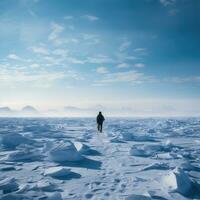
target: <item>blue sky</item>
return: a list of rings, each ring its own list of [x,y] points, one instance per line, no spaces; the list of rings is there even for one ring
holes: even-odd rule
[[[170,105],[180,105],[180,102],[184,102],[182,107],[190,107],[194,103],[199,107],[200,94],[199,90],[200,82],[200,1],[194,0],[83,0],[0,0],[0,7],[0,89],[1,93],[0,102],[1,106],[19,107],[28,104],[43,108],[59,107],[68,105],[81,106],[101,105],[136,106],[145,107],[144,104],[155,102],[163,107]]]

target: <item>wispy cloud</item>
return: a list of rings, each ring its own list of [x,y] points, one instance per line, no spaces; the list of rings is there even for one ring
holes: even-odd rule
[[[117,68],[128,68],[130,65],[127,63],[121,63],[117,65]]]
[[[83,15],[82,18],[86,19],[92,22],[95,21],[99,20],[100,19],[96,16],[92,15]]]
[[[136,52],[145,52],[146,50],[146,48],[137,48],[133,50]]]
[[[34,46],[29,48],[35,53],[45,55],[49,55],[49,53],[48,49],[47,49],[43,47],[39,47],[41,46],[37,47],[39,46]]]
[[[70,20],[74,19],[74,17],[70,15],[66,16],[64,16],[65,21],[66,20]]]
[[[87,60],[88,63],[102,64],[107,63],[114,63],[115,61],[111,58],[107,56],[103,55],[99,55],[92,57],[88,57]]]
[[[96,44],[100,43],[100,39],[98,35],[90,34],[82,34],[83,41],[84,39],[87,43],[88,44]]]
[[[175,16],[179,11],[176,7],[177,0],[160,0],[160,2],[163,6],[167,8],[169,16],[170,15],[171,16]]]
[[[170,6],[175,4],[176,2],[176,0],[160,0],[160,3],[164,6]]]
[[[105,67],[98,67],[96,70],[97,73],[101,74],[105,74],[109,72],[107,68]]]
[[[64,78],[65,77],[65,73],[61,72],[52,72],[40,71],[40,73],[31,73],[26,71],[16,70],[5,70],[5,69],[0,71],[0,82],[6,84],[4,83],[12,84],[10,83],[28,82],[32,82],[36,81],[41,82],[50,82],[55,80]]]
[[[64,27],[56,23],[52,22],[51,25],[52,32],[49,34],[48,39],[51,40],[56,40],[58,37],[60,33],[64,31]]]
[[[37,63],[33,63],[29,65],[31,66],[29,67],[34,68],[39,68],[41,66]]]
[[[10,54],[7,56],[9,59],[16,60],[21,60],[21,58],[15,54]]]
[[[126,40],[122,42],[119,48],[119,51],[124,51],[131,46],[132,42],[128,40]]]
[[[55,55],[63,57],[66,57],[67,56],[69,51],[66,49],[56,49],[52,51],[52,54]]]
[[[143,63],[136,63],[134,66],[138,68],[142,68],[146,65]]]
[[[73,64],[85,64],[86,61],[84,60],[78,59],[74,57],[69,57],[67,58],[68,62],[69,62]]]
[[[128,71],[126,72],[119,72],[106,74],[106,76],[101,80],[97,82],[100,83],[108,83],[125,82],[138,83],[142,83],[146,78],[143,73],[140,73],[136,71]]]
[[[191,82],[195,83],[193,82],[200,83],[200,76],[189,76],[187,77],[178,77],[164,78],[164,81],[168,82],[179,83],[183,83]]]

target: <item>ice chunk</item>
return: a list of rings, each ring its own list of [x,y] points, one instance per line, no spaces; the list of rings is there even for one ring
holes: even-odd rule
[[[181,155],[179,155],[175,153],[171,152],[173,151],[171,144],[167,144],[169,143],[165,144],[159,144],[153,145],[155,144],[143,145],[144,144],[134,145],[131,149],[130,154],[136,156],[141,156],[145,157],[152,156],[156,156],[157,158],[164,159],[178,158],[182,158]],[[170,152],[172,153],[169,153]]]
[[[153,155],[158,151],[160,150],[160,146],[158,145],[144,145],[138,144],[140,145],[135,145],[131,148],[130,153],[130,155],[144,157],[152,156]]]
[[[62,177],[68,176],[71,172],[71,170],[63,167],[57,166],[59,167],[53,167],[46,169],[44,174],[46,175],[50,175],[49,176],[57,178]]]
[[[54,191],[57,189],[57,186],[54,184],[46,180],[41,180],[37,182],[37,184],[36,188],[40,188],[38,189],[49,192]]]
[[[164,187],[167,187],[169,191],[176,191],[183,195],[188,195],[190,192],[192,188],[193,183],[192,182],[189,178],[187,174],[181,169],[180,168],[176,168],[172,171],[171,171],[166,175],[162,177],[162,181],[164,185]]]
[[[140,141],[142,142],[143,141],[145,142],[150,141],[148,142],[153,141],[151,142],[157,141],[154,137],[147,135],[133,135],[133,134],[128,132],[124,132],[123,134],[122,132],[122,139],[126,141]]]
[[[80,154],[89,155],[100,155],[100,153],[96,150],[92,149],[87,145],[84,144],[80,142],[74,142],[74,144],[77,150]]]
[[[8,155],[7,160],[12,161],[16,161],[14,162],[21,161],[33,161],[38,160],[42,157],[40,155],[34,152],[27,149],[25,150],[17,151],[13,152]]]
[[[14,148],[19,145],[22,144],[31,144],[33,141],[29,139],[24,136],[21,135],[17,133],[8,133],[10,134],[6,134],[2,135],[1,141],[2,145],[3,145],[8,148]]]
[[[3,200],[30,200],[33,198],[30,198],[24,195],[20,194],[9,193],[9,194],[2,195],[4,196],[0,199]]]
[[[143,171],[150,170],[165,170],[170,168],[168,163],[154,163],[152,164],[151,164],[147,166],[142,169]]]
[[[59,166],[57,167],[52,167],[46,170],[45,169],[44,175],[47,175],[57,179],[64,180],[69,180],[75,178],[79,178],[82,176],[79,174],[71,171],[71,170],[64,167]]]
[[[69,142],[61,142],[59,143],[49,151],[49,155],[52,160],[56,162],[75,161],[78,161],[83,159],[83,157],[77,150],[73,143]]]
[[[56,162],[74,161],[78,161],[83,159],[83,156],[78,152],[73,143],[69,142],[60,142],[60,143],[56,145],[49,151],[49,155],[50,159],[51,159]]]
[[[9,193],[17,190],[18,189],[18,185],[15,178],[6,178],[0,181],[0,190],[3,190],[4,193]]]
[[[144,146],[142,145],[140,146],[133,146],[130,151],[130,155],[134,156],[147,157],[152,155],[152,153],[145,150]]]
[[[172,159],[173,159],[172,155],[168,152],[169,153],[160,153],[156,155],[156,158],[163,159],[167,159],[165,160]]]

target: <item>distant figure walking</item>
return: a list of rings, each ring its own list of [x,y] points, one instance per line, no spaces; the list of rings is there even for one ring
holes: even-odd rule
[[[101,112],[98,113],[100,114],[98,114],[96,119],[97,123],[97,128],[99,132],[102,132],[103,123],[105,119]]]

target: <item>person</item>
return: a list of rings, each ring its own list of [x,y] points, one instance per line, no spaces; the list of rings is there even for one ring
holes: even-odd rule
[[[100,114],[98,114],[96,119],[97,123],[97,128],[99,132],[102,132],[103,124],[103,123],[105,119],[101,112],[98,113]]]

